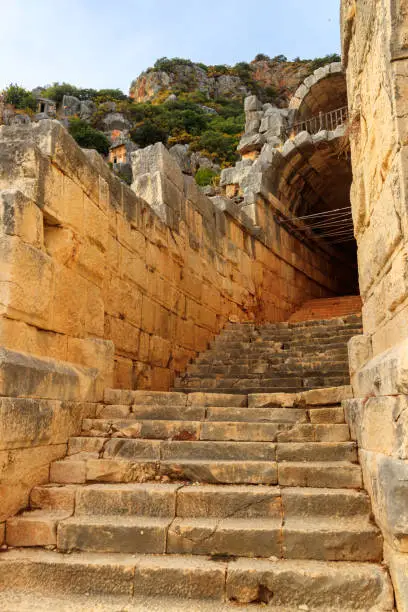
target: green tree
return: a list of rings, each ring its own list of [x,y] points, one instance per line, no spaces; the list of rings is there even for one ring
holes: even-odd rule
[[[23,110],[27,109],[35,111],[37,106],[37,102],[35,96],[30,92],[26,90],[22,87],[16,84],[10,84],[5,91],[5,102],[13,105],[17,109]]]
[[[108,138],[101,132],[92,127],[86,122],[77,118],[71,118],[69,121],[69,131],[78,144],[83,148],[96,149],[101,155],[108,155],[110,144]]]
[[[217,172],[209,168],[201,168],[196,172],[195,177],[196,183],[200,186],[205,186],[212,185],[216,177],[219,176]]]
[[[130,134],[132,140],[141,147],[145,147],[149,145],[154,144],[157,142],[161,142],[166,143],[168,134],[163,130],[158,127],[151,121],[147,120],[142,124],[131,131]]]

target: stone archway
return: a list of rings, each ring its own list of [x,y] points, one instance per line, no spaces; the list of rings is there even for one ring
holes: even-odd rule
[[[318,69],[313,74],[306,78],[296,91],[290,102],[289,107],[292,111],[296,111],[295,118],[295,122],[319,115],[319,113],[327,113],[339,108],[347,107],[347,89],[346,78],[341,63],[335,62]]]

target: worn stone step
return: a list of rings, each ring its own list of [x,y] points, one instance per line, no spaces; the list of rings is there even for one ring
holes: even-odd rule
[[[287,462],[278,463],[278,483],[283,486],[295,487],[330,488],[349,488],[360,489],[363,487],[361,467],[352,463],[342,462],[319,462],[315,461],[305,462]]]
[[[122,439],[113,439],[107,441],[103,438],[93,438],[79,437],[70,439],[69,450],[73,459],[80,453],[89,453],[95,451],[94,443],[98,442],[98,452],[101,457],[131,460],[161,460],[176,459],[225,460],[274,461],[276,457],[280,461],[340,461],[357,462],[357,448],[355,442],[281,442],[277,443],[229,441],[169,441]]]
[[[167,544],[167,552],[173,554],[213,555],[260,557],[281,556],[281,518],[263,518],[262,521],[246,519],[192,518],[176,518],[168,529]]]
[[[128,460],[116,457],[105,458],[73,456],[67,459],[53,462],[50,469],[50,482],[57,484],[80,484],[102,482],[110,483],[133,482],[147,482],[165,478],[175,481],[199,482],[213,484],[264,484],[268,485],[277,484],[277,466],[275,461],[239,460],[227,460],[173,459],[159,461],[139,460]]]
[[[350,437],[348,425],[344,424],[320,424],[284,422],[234,422],[210,421],[200,422],[151,420],[147,421],[134,421],[130,419],[124,421],[115,419],[84,419],[82,432],[87,437],[92,437],[138,439],[180,440],[227,441],[268,441],[273,442],[278,441],[297,442],[295,441],[338,442],[348,441]]]
[[[276,445],[272,443],[221,441],[169,441],[126,439],[112,439],[79,437],[70,439],[69,446],[69,453],[73,455],[84,452],[93,452],[95,448],[94,442],[98,441],[98,453],[103,457],[121,458],[130,460],[151,459],[151,460],[184,458],[213,460],[217,459],[226,460],[239,460],[243,458],[250,460],[275,460],[275,454]]]
[[[371,508],[370,499],[365,491],[360,491],[349,489],[338,489],[302,487],[281,487],[282,509],[282,514],[286,523],[286,519],[295,519],[299,521],[306,519],[321,517],[326,517],[332,519],[348,517],[363,517],[366,519],[370,518]]]
[[[187,394],[185,391],[178,392],[172,391],[167,392],[155,391],[143,391],[106,388],[104,395],[104,400],[105,404],[116,405],[158,406],[206,406],[210,405],[217,406],[247,406],[247,398],[245,394],[234,393],[229,395],[224,393],[220,394],[213,390],[208,393],[199,392]]]
[[[285,518],[285,523],[282,529],[282,554],[283,558],[318,560],[341,561],[363,561],[380,562],[382,558],[383,541],[379,529],[365,518],[346,519],[337,517],[301,518],[290,518]]]
[[[138,555],[82,553],[73,553],[68,556],[45,550],[19,550],[15,549],[0,555],[0,590],[13,589],[39,597],[44,592],[45,578],[48,591],[56,595],[119,595],[171,596],[186,599],[207,599],[217,601],[218,608],[224,600],[237,604],[252,604],[262,594],[271,606],[286,607],[292,610],[307,606],[311,609],[330,610],[337,612],[348,612],[352,610],[386,612],[393,610],[393,593],[388,573],[383,566],[370,563],[335,562],[252,559],[233,558],[230,562],[210,560],[202,556],[184,555]],[[189,610],[194,609],[194,601],[189,601]]]
[[[131,418],[137,420],[147,420],[151,419],[160,420],[169,420],[173,421],[177,420],[198,421],[204,420],[206,411],[206,407],[197,405],[186,406],[186,405],[137,405],[125,405],[99,404],[96,410],[96,417],[101,419],[118,418]]]
[[[245,422],[274,423],[288,423],[305,422],[309,419],[306,409],[285,408],[244,408],[214,407],[207,407],[206,421],[224,421]]]
[[[240,388],[241,389],[233,388],[217,388],[217,391],[219,394],[224,393],[229,396],[235,393],[238,395],[244,394],[247,396],[251,394],[258,393],[297,393],[306,390],[302,387],[297,388],[277,387],[271,387],[263,386],[259,388],[254,387]],[[174,388],[175,390],[182,389],[187,393],[192,392],[196,392],[197,388],[190,388],[177,385],[181,385],[183,381],[176,381],[176,385]],[[214,391],[214,387],[199,387],[201,392],[209,394]]]
[[[379,530],[364,518],[348,519],[334,519],[318,517],[320,519],[287,519],[282,527],[280,518],[264,518],[260,521],[248,519],[226,518],[189,518],[176,518],[169,527],[167,541],[167,552],[175,554],[221,555],[232,556],[293,558],[335,561],[343,560],[362,561],[380,561],[382,556],[382,541]]]
[[[276,446],[276,460],[280,462],[320,462],[329,461],[327,462],[341,461],[357,463],[358,459],[357,446],[355,442],[307,442],[287,443],[279,442]]]
[[[199,482],[211,484],[259,484],[272,485],[277,484],[277,466],[275,462],[239,461],[203,461],[187,459],[185,460],[174,460],[162,461],[160,464],[160,475],[169,477],[172,481],[182,481]]]
[[[124,516],[133,515],[155,517],[174,517],[176,513],[176,494],[181,485],[154,483],[122,483],[118,484],[96,484],[77,488],[75,499],[75,515],[117,515]]]
[[[281,490],[278,486],[248,485],[204,485],[196,486],[182,486],[177,493],[177,505],[176,516],[182,518],[204,518],[208,517],[221,518],[265,518],[281,520],[282,516]]]
[[[125,516],[75,516],[63,521],[58,524],[57,537],[57,547],[59,551],[66,552],[79,551],[107,553],[111,552],[132,554],[137,553],[143,553],[158,554],[166,552],[166,546],[167,530],[173,518],[169,518],[144,516],[143,517]]]

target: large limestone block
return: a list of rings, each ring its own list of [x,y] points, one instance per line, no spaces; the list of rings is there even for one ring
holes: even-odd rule
[[[0,521],[4,520],[28,505],[30,491],[36,485],[45,483],[49,481],[49,467],[51,462],[64,456],[66,452],[66,443],[56,445],[40,446],[32,448],[0,451]]]
[[[2,397],[0,401],[0,449],[24,448],[46,444],[56,444],[65,443],[71,435],[77,435],[81,428],[81,421],[86,409],[84,405],[78,402],[63,402],[56,400],[40,400],[25,398],[12,398]]]
[[[389,396],[371,397],[367,399],[355,399],[344,402],[346,417],[351,429],[352,437],[358,441],[360,448],[401,459],[408,459],[408,396],[400,395],[398,396]]]
[[[22,241],[30,244],[35,247],[39,248],[43,247],[44,237],[43,217],[40,209],[36,204],[19,191],[11,190],[3,190],[0,195],[0,233],[5,234],[18,236]]]
[[[372,356],[372,350],[371,337],[367,335],[359,335],[351,338],[348,343],[348,353],[350,374],[352,376],[362,367],[367,363]]]
[[[360,450],[360,460],[363,470],[364,484],[371,497],[373,510],[377,523],[381,527],[386,541],[396,549],[402,552],[408,552],[408,462],[400,460],[374,452]]]
[[[386,543],[384,547],[384,560],[388,567],[391,577],[394,590],[398,612],[408,612],[408,555],[405,553],[401,553],[394,550],[391,546]]]
[[[390,349],[376,356],[366,364],[363,368],[358,371],[353,380],[353,384],[356,397],[367,397],[371,395],[385,395],[408,394],[408,340],[405,340]]]
[[[2,235],[0,239],[0,301],[3,306],[3,311],[13,318],[21,319],[29,323],[39,325],[44,328],[50,327],[51,322],[52,290],[54,275],[54,266],[51,258],[42,251],[14,236]]]
[[[161,142],[155,144],[139,150],[132,153],[132,167],[133,177],[137,177],[146,174],[155,174],[157,171],[162,177],[166,177],[179,191],[183,191],[184,187],[184,181],[181,169],[178,163]]]
[[[135,176],[135,179],[132,185],[132,189],[149,204],[162,221],[166,223],[172,221],[168,210],[172,210],[179,216],[184,208],[184,199],[183,192],[165,175],[158,171],[157,172]]]
[[[8,397],[25,397],[74,401],[94,401],[94,384],[97,370],[88,368],[75,367],[68,363],[55,360],[37,357],[2,348],[0,348],[0,395]]]

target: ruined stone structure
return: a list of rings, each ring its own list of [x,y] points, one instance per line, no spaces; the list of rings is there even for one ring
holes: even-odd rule
[[[185,599],[211,600],[209,610],[229,610],[231,602],[306,610],[408,611],[407,556],[407,261],[406,150],[407,8],[405,0],[342,0],[343,63],[320,69],[302,83],[286,110],[263,105],[253,96],[246,99],[247,125],[240,147],[242,161],[222,174],[223,196],[207,198],[161,143],[132,153],[132,187],[119,180],[95,152],[81,150],[57,121],[0,127],[0,530],[0,607],[18,597],[39,599],[51,595],[69,600],[76,595],[115,597],[106,609],[137,602],[145,609],[160,596],[159,609],[207,609],[205,602],[185,603]],[[351,205],[358,254],[349,236],[349,220],[344,221],[346,239],[335,239],[310,215],[344,215]],[[63,609],[63,601],[55,599],[43,607]]]

